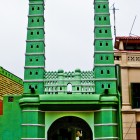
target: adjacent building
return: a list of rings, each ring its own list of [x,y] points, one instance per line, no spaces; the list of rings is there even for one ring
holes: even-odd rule
[[[10,95],[8,100],[10,100],[8,101],[12,100],[12,95],[18,95],[23,93],[23,80],[15,75],[8,71],[2,67],[0,67],[0,115],[2,114],[3,110],[3,96],[6,95]]]
[[[122,99],[122,110],[123,130],[123,139],[126,140],[139,140],[140,138],[140,37],[138,36],[134,37],[130,36],[119,36],[121,37],[116,37],[115,44],[115,54],[114,56],[115,60],[115,64],[120,64],[121,78]]]

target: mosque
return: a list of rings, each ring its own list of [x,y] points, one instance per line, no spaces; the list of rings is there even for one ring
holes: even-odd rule
[[[122,127],[121,108],[120,83],[119,65],[114,65],[114,55],[111,30],[109,8],[109,0],[95,0],[94,3],[94,69],[87,71],[83,71],[79,69],[70,72],[66,72],[60,68],[58,71],[45,71],[45,53],[44,8],[44,0],[29,0],[29,9],[28,22],[26,46],[25,62],[24,73],[23,94],[19,95],[6,95],[3,99],[3,113],[0,117],[0,139],[3,140],[79,140],[122,140]]]

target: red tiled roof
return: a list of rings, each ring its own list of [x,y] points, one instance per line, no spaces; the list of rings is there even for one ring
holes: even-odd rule
[[[131,44],[140,44],[140,36],[117,36],[115,39],[115,44],[114,45],[115,49],[119,49],[119,44],[122,40],[123,44],[128,44],[126,45]]]
[[[128,40],[126,39],[133,40],[140,40],[140,36],[118,36],[117,35],[116,40]]]

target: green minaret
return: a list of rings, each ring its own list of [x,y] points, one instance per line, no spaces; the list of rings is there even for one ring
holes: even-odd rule
[[[45,138],[45,117],[44,112],[40,111],[39,106],[39,95],[43,94],[44,92],[44,83],[45,63],[45,42],[44,44],[45,39],[44,34],[45,34],[44,27],[44,0],[29,0],[29,7],[28,24],[27,33],[26,48],[25,61],[24,82],[24,93],[21,100],[20,101],[20,105],[22,109],[22,121],[21,125],[22,129],[21,138],[23,140],[27,139],[30,140],[36,139],[37,140],[44,140]]]
[[[27,35],[25,61],[24,81],[24,93],[27,94],[33,93],[38,94],[43,94],[44,88],[44,81],[43,83],[45,64],[45,46],[44,39],[45,41],[44,33],[45,35],[44,28],[44,0],[29,0],[29,9],[28,22]]]
[[[95,0],[94,3],[95,14],[94,21],[95,21],[94,28],[94,54],[95,78],[95,89],[97,94],[104,94],[102,93],[111,94],[115,94],[116,92],[116,80],[114,60],[114,56],[112,40],[111,28],[110,23],[109,4],[108,0]]]

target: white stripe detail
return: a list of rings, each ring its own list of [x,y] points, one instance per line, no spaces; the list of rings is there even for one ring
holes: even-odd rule
[[[95,66],[115,66],[115,64],[95,64]]]
[[[94,51],[94,53],[114,53],[114,51]]]
[[[25,55],[45,55],[45,53],[25,53]]]
[[[22,110],[22,112],[44,112],[46,111],[38,110]]]
[[[23,68],[45,68],[45,66],[26,66]]]
[[[45,125],[43,124],[20,124],[23,126],[38,126],[45,127]]]
[[[31,4],[36,5],[37,3],[37,5],[41,4],[41,5],[45,3],[43,2],[37,2],[31,3],[30,1],[29,6]]]
[[[94,3],[110,3],[107,1],[94,1]]]
[[[70,80],[68,79],[63,79],[65,80],[61,79],[47,79],[47,75],[44,80],[45,81],[62,81],[67,82]],[[94,78],[90,79],[86,79],[80,78],[82,79],[71,79],[70,81],[83,81],[81,80],[86,81],[94,81],[96,79]],[[61,85],[63,84],[58,84]],[[63,85],[65,85],[64,83]],[[79,85],[81,85],[80,83]]]
[[[40,16],[43,16],[44,18],[44,14],[35,14],[33,15],[28,15],[28,17]]]
[[[110,15],[110,13],[93,13],[96,15]]]
[[[101,140],[114,139],[118,139],[118,137],[98,137],[100,138],[95,138],[95,140]]]
[[[117,78],[96,78],[98,79],[94,79],[94,81],[117,81]]]
[[[24,82],[44,82],[44,79],[35,79],[37,80],[34,79],[32,80],[24,80]]]
[[[46,40],[42,39],[36,39],[32,40],[26,40],[26,42],[44,42]]]
[[[30,27],[26,28],[30,30],[31,29],[44,29],[44,26],[40,26],[36,27]]]
[[[101,110],[96,110],[93,112],[97,112],[106,111],[117,111],[117,109],[99,109]]]
[[[21,138],[21,140],[45,140],[45,138]]]
[[[104,124],[94,124],[94,126],[114,126],[119,124],[116,123],[108,123]]]

